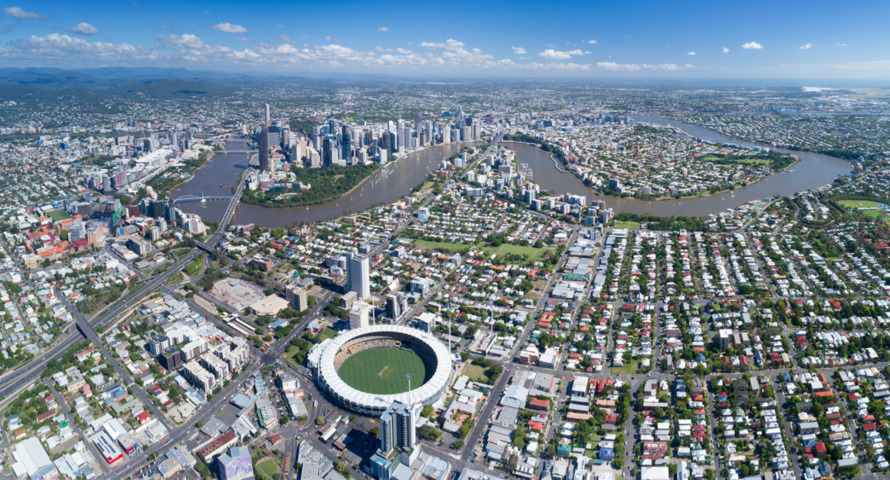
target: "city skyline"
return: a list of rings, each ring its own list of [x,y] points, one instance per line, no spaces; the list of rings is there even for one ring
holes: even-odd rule
[[[268,3],[259,6],[238,2],[220,7],[206,2],[157,2],[150,5],[132,1],[111,6],[90,2],[74,5],[53,1],[37,4],[3,4],[0,28],[0,67],[168,67],[248,73],[309,74],[375,74],[393,76],[583,78],[598,79],[809,79],[879,80],[890,77],[890,59],[882,47],[889,39],[880,24],[890,6],[870,1],[839,11],[825,1],[802,7],[754,1],[741,5],[714,5],[701,3],[618,5],[572,2],[546,8],[523,1],[508,5],[453,3],[444,8],[435,5],[343,3],[337,5]],[[337,22],[315,21],[327,17]]]

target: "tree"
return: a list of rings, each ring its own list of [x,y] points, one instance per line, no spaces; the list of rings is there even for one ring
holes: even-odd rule
[[[318,416],[316,419],[316,425],[321,426],[325,425],[325,420],[322,416]]]
[[[490,384],[493,384],[502,372],[504,368],[498,364],[492,364],[489,368],[485,370],[485,374]]]
[[[520,425],[513,430],[512,437],[512,444],[521,450],[525,448],[526,444],[526,432],[522,425]]]
[[[433,441],[437,440],[442,432],[428,424],[423,426],[418,429],[418,435],[423,439]]]
[[[518,459],[516,455],[511,455],[509,459],[507,464],[509,471],[511,471],[515,470],[518,465]]]
[[[434,408],[430,405],[425,405],[422,409],[421,411],[421,415],[428,418],[432,418],[435,412]]]
[[[198,460],[195,465],[195,469],[199,472],[201,478],[211,478],[211,473],[210,468],[205,462]]]
[[[460,432],[461,434],[461,438],[466,438],[473,426],[473,421],[472,419],[468,419],[464,421],[464,422],[461,426]]]
[[[336,471],[345,477],[348,478],[350,477],[350,473],[348,465],[344,462],[338,461],[335,465],[335,471]]]

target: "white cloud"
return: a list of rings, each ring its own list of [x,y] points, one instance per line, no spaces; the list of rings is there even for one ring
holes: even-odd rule
[[[196,28],[200,26],[196,23],[192,22],[187,22],[187,24],[189,27]]]
[[[591,39],[586,42],[586,43],[591,44],[597,44],[597,41],[595,39]]]
[[[71,33],[88,36],[91,35],[95,35],[101,33],[96,27],[88,23],[84,22],[79,22],[75,27],[69,28],[65,28],[65,30]]]
[[[223,22],[211,26],[212,29],[226,33],[246,33],[249,31],[241,25],[234,24],[227,22]]]
[[[722,47],[722,53],[729,53],[730,51],[730,49],[726,47]]]
[[[414,50],[399,47],[385,48],[368,46],[361,50],[335,44],[293,44],[294,37],[280,34],[275,42],[251,43],[240,48],[207,43],[195,34],[165,34],[157,35],[157,41],[152,47],[144,48],[131,45],[89,41],[76,35],[54,34],[41,37],[35,36],[0,47],[0,61],[8,63],[69,66],[96,65],[142,65],[206,67],[258,66],[270,71],[430,72],[490,72],[494,74],[517,73],[546,75],[550,72],[569,75],[600,69],[625,72],[681,70],[692,67],[672,64],[621,64],[613,62],[579,63],[559,57],[564,54],[571,58],[586,54],[581,49],[555,53],[557,61],[548,61],[537,55],[499,58],[454,39],[437,42],[424,42]]]
[[[841,47],[845,47],[848,45],[845,43],[836,43],[836,46]]]
[[[275,23],[274,25],[275,27],[280,29],[284,29],[286,27],[283,24],[279,23]]]
[[[802,45],[798,48],[801,50],[807,50],[811,49],[813,44],[810,42],[809,42],[804,45]]]
[[[457,49],[461,49],[464,47],[464,43],[453,39],[449,39],[444,42],[427,42],[425,41],[420,44],[421,47],[430,48],[441,48],[453,50]]]
[[[118,62],[120,64],[129,64],[133,60],[157,59],[157,53],[128,44],[116,44],[105,42],[92,42],[65,34],[52,33],[45,36],[34,35],[14,42],[16,49],[9,49],[4,56],[24,58],[37,58],[43,61],[47,59],[58,59],[69,65],[72,61],[80,59],[86,60]]]
[[[743,49],[751,49],[758,50],[763,49],[763,46],[757,42],[753,41],[745,43],[742,46]]]
[[[35,19],[43,19],[43,16],[33,12],[28,12],[17,6],[11,6],[3,9],[4,15],[20,20]]]
[[[573,56],[583,55],[585,53],[581,50],[577,49],[569,51],[560,51],[553,49],[546,49],[539,53],[540,56],[546,58],[554,60],[565,60],[569,59]]]
[[[638,71],[642,68],[638,65],[634,64],[621,64],[614,62],[597,62],[596,65],[601,68],[611,71]]]
[[[689,56],[695,56],[696,54],[696,52],[695,51],[691,51],[686,54]]]
[[[387,32],[389,31],[388,27],[384,26],[382,26],[378,28],[377,31],[383,32]]]
[[[642,70],[651,70],[655,71],[659,70],[666,71],[672,71],[695,68],[691,65],[687,64],[681,66],[674,64],[622,64],[614,62],[597,62],[595,66],[611,71],[621,71],[634,72]]]
[[[324,37],[326,41],[330,42],[332,41],[332,37],[329,35],[328,35]]]
[[[527,54],[527,50],[526,49],[522,47],[512,46],[513,53],[517,55],[523,55]]]

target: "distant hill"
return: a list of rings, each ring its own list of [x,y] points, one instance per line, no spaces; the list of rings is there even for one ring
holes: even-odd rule
[[[68,70],[44,68],[24,69],[0,68],[0,100],[35,101],[54,100],[62,96],[73,96],[88,102],[107,95],[133,96],[144,96],[161,99],[183,97],[217,96],[230,94],[245,83],[258,80],[248,76],[209,72],[199,72],[182,69],[141,68],[109,68],[78,70]]]

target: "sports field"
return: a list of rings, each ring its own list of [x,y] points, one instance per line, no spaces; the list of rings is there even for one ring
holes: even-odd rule
[[[434,372],[428,370],[421,358],[413,352],[393,347],[385,347],[371,349],[359,352],[346,359],[337,373],[346,384],[360,391],[376,394],[394,394],[406,392],[408,388],[405,373],[412,372],[411,388],[415,389],[421,386]]]

